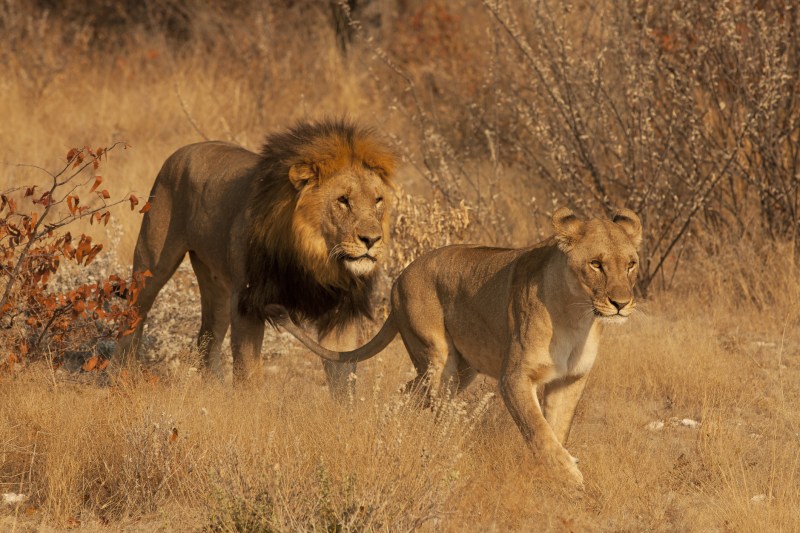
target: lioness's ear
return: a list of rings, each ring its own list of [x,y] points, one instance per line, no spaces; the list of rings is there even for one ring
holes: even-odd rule
[[[299,163],[292,165],[289,169],[289,179],[296,190],[301,190],[309,182],[318,178],[318,169],[316,165],[312,163]]]
[[[552,217],[552,221],[558,243],[560,248],[565,251],[572,247],[573,243],[583,235],[584,224],[568,207],[561,207],[555,211]]]
[[[622,208],[613,216],[613,222],[619,225],[628,236],[636,248],[640,246],[642,239],[642,226],[639,217],[632,211],[628,209]]]

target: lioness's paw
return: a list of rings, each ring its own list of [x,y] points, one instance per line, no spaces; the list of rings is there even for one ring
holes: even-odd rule
[[[584,483],[584,478],[577,466],[578,460],[564,449],[557,456],[557,462],[562,471],[565,471],[570,481],[579,487],[582,487]]]
[[[583,487],[584,483],[584,478],[578,467],[574,464],[568,468],[568,473],[571,481],[579,487]]]

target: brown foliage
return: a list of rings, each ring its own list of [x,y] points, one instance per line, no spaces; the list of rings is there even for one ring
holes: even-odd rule
[[[106,202],[112,197],[106,189],[98,190],[103,178],[94,174],[108,151],[115,148],[117,144],[109,148],[70,149],[66,165],[58,172],[50,173],[50,187],[40,195],[35,192],[36,186],[11,188],[0,194],[0,278],[3,282],[0,300],[0,327],[4,345],[9,351],[4,364],[6,369],[13,370],[15,365],[48,355],[52,362],[58,364],[65,351],[105,337],[114,337],[130,334],[138,322],[135,306],[136,297],[149,273],[136,273],[130,281],[113,275],[94,283],[85,283],[64,291],[50,291],[48,283],[66,260],[85,269],[103,249],[103,244],[94,244],[90,235],[82,234],[76,238],[66,229],[80,219],[107,224],[110,218],[110,208],[125,200]],[[84,363],[84,371],[103,370],[108,361],[95,355]],[[88,194],[96,196],[99,202],[82,205],[79,191],[91,182]],[[14,199],[24,190],[19,202]]]

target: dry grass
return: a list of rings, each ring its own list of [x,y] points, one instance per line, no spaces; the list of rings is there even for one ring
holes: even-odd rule
[[[793,407],[800,397],[798,312],[784,312],[782,323],[760,318],[752,311],[731,331],[723,310],[697,306],[699,300],[689,298],[651,305],[639,320],[608,332],[577,418],[569,447],[579,458],[588,483],[584,492],[569,492],[534,463],[489,380],[474,385],[436,419],[431,411],[417,409],[395,390],[410,377],[411,366],[397,342],[379,358],[360,366],[357,395],[348,408],[330,402],[319,363],[294,345],[269,361],[267,386],[255,391],[204,382],[188,369],[156,381],[152,375],[132,368],[126,379],[108,387],[71,383],[41,365],[3,383],[0,416],[2,491],[27,494],[25,503],[4,507],[2,527],[25,530],[74,524],[85,530],[145,528],[221,531],[351,529],[384,530],[434,529],[555,530],[793,530],[800,527],[799,416]],[[677,421],[688,418],[701,422],[699,428],[683,427]],[[648,423],[664,421],[663,430],[648,429]]]
[[[262,389],[239,389],[199,380],[191,347],[199,320],[196,285],[189,270],[182,268],[151,315],[149,354],[172,363],[128,369],[127,378],[103,386],[38,363],[0,382],[0,492],[26,495],[21,504],[0,504],[0,529],[7,531],[63,530],[103,531],[490,530],[673,530],[800,531],[800,279],[795,248],[771,240],[723,238],[700,226],[702,239],[670,262],[650,301],[626,327],[609,329],[576,420],[569,448],[580,459],[587,489],[568,491],[535,464],[489,380],[479,381],[440,414],[417,409],[395,391],[413,374],[401,344],[359,367],[357,395],[347,408],[330,402],[320,363],[283,335],[267,334],[268,377]],[[213,12],[198,12],[199,21],[231,32],[218,42],[178,48],[159,32],[131,29],[126,47],[108,50],[70,35],[56,19],[29,18],[12,0],[0,3],[0,18],[20,13],[0,52],[0,143],[3,147],[0,186],[36,181],[37,171],[16,166],[17,162],[57,168],[70,146],[128,141],[132,149],[114,152],[104,169],[105,182],[116,197],[131,191],[146,194],[164,158],[178,147],[207,137],[231,140],[256,150],[264,135],[297,119],[346,114],[386,130],[407,159],[400,176],[398,248],[391,272],[425,249],[451,241],[474,238],[498,244],[532,239],[542,231],[530,209],[530,193],[546,187],[530,179],[517,188],[521,170],[485,154],[493,136],[458,130],[458,100],[443,100],[455,85],[467,96],[481,95],[495,73],[479,69],[484,57],[476,45],[443,38],[472,21],[466,36],[484,38],[488,15],[475,5],[459,20],[449,10],[429,11],[418,29],[414,17],[392,27],[407,33],[387,37],[386,48],[402,59],[429,114],[422,122],[395,70],[381,71],[375,47],[355,48],[342,57],[321,13],[266,7],[234,23]],[[117,232],[106,236],[122,266],[99,262],[102,268],[127,268],[141,217],[119,209]],[[480,177],[483,189],[470,190],[469,180]],[[700,422],[699,428],[680,425],[683,418]],[[447,59],[441,72],[430,58]],[[459,86],[451,77],[474,75]],[[507,202],[511,215],[497,218]],[[475,230],[473,220],[492,222]]]

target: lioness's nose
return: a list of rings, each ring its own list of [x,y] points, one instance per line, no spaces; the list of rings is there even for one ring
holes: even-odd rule
[[[359,236],[359,239],[365,244],[367,249],[369,249],[382,238],[379,235],[377,236]]]
[[[616,309],[618,311],[625,307],[629,304],[631,300],[630,299],[624,300],[616,300],[609,298],[609,301]]]

